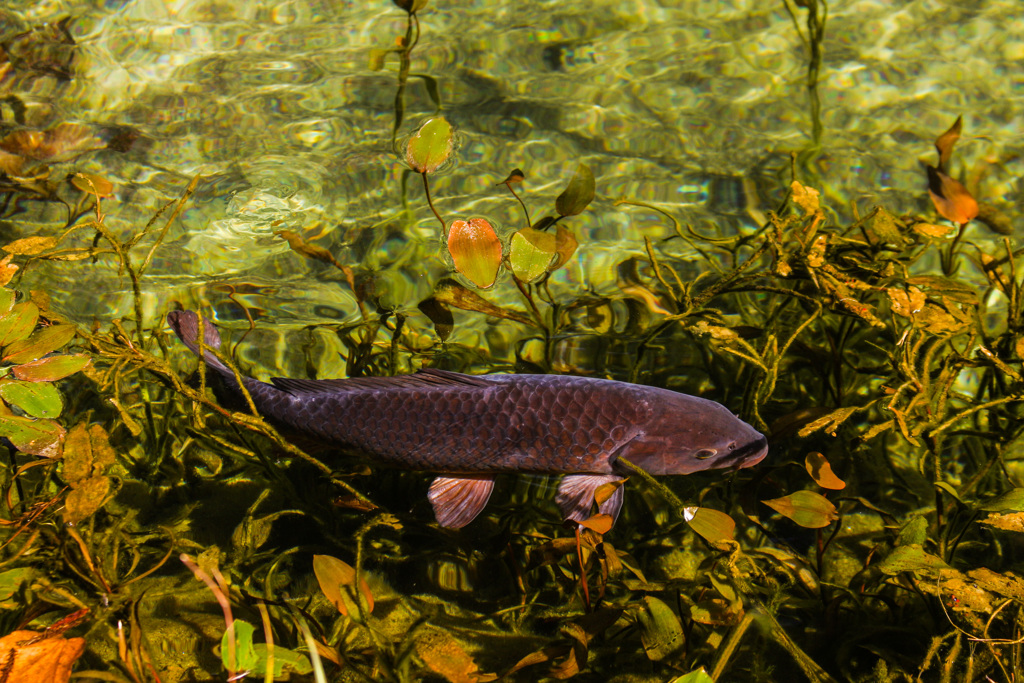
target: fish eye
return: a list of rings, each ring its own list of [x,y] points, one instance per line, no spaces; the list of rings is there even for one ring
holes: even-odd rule
[[[717,454],[717,450],[713,449],[701,449],[696,451],[694,455],[698,460],[704,460],[712,457]]]

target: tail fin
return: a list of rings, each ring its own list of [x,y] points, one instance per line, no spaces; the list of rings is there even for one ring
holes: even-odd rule
[[[170,311],[167,316],[168,323],[185,345],[196,355],[200,356],[198,340],[199,328],[199,315],[192,311]],[[208,349],[220,350],[221,340],[216,327],[213,323],[204,317],[202,321],[203,325],[203,343],[206,348],[201,356],[209,367],[226,376],[233,377],[234,373],[211,353]]]

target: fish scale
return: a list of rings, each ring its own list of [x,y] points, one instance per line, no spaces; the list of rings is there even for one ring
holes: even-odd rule
[[[499,375],[471,376],[431,369],[405,376],[335,380],[273,379],[270,385],[248,377],[241,379],[259,413],[288,434],[315,445],[329,445],[360,453],[377,464],[438,473],[427,494],[440,525],[457,529],[471,522],[485,507],[493,489],[494,475],[503,472],[562,473],[556,500],[565,520],[586,521],[596,503],[599,512],[616,518],[622,503],[623,459],[653,474],[684,474],[716,468],[739,468],[754,465],[767,455],[767,439],[717,402],[657,388],[601,379],[548,375]],[[244,406],[235,373],[208,350],[220,348],[220,336],[213,324],[186,310],[168,313],[168,322],[186,345],[223,379],[222,399]],[[199,348],[200,329],[206,349]]]
[[[260,397],[261,413],[274,422],[296,430],[311,433],[338,446],[371,455],[382,464],[443,472],[494,472],[508,470],[555,473],[571,470],[608,474],[612,469],[607,457],[634,435],[615,420],[637,423],[648,406],[632,385],[618,383],[611,391],[601,380],[534,375],[519,376],[485,378],[488,387],[449,387],[356,391],[339,394],[291,394],[254,380],[245,383],[252,394]]]

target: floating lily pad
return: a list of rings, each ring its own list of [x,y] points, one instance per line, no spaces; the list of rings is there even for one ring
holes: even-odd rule
[[[406,146],[406,160],[410,167],[418,173],[431,173],[447,161],[453,149],[453,129],[444,117],[435,117],[427,121],[409,139]]]
[[[509,261],[514,275],[522,282],[529,283],[536,281],[546,273],[557,251],[557,240],[554,234],[537,230],[533,228],[523,228],[514,234],[511,241]]]
[[[450,227],[447,239],[447,247],[457,270],[477,286],[484,289],[491,287],[495,282],[502,258],[502,245],[490,223],[482,218],[473,218],[468,221],[462,220],[455,220]]]
[[[38,418],[55,418],[59,416],[63,408],[63,401],[59,390],[53,385],[49,383],[24,382],[8,380],[0,383],[0,395],[6,403],[20,409],[30,416]]]

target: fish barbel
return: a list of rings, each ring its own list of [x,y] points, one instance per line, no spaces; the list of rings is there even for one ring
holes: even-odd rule
[[[491,495],[495,474],[522,472],[564,474],[555,499],[565,519],[579,522],[589,517],[598,487],[621,480],[628,471],[617,459],[622,457],[652,474],[686,474],[710,469],[751,467],[767,455],[767,438],[716,402],[659,388],[602,379],[555,375],[469,375],[427,368],[414,374],[390,377],[314,380],[275,378],[269,384],[246,376],[241,379],[259,413],[274,425],[308,439],[358,453],[386,466],[439,473],[427,493],[437,520],[444,527],[461,528],[481,513]],[[235,374],[208,350],[220,348],[220,334],[212,323],[203,318],[203,354],[198,341],[200,317],[192,311],[169,312],[167,321],[182,341],[224,380],[226,390],[241,394]],[[599,505],[599,511],[616,518],[622,502],[622,486]]]

